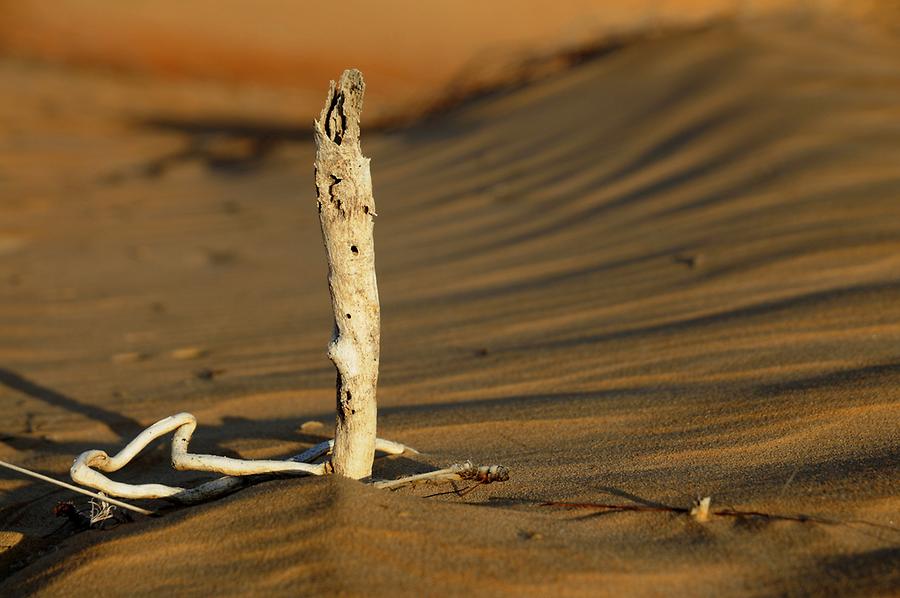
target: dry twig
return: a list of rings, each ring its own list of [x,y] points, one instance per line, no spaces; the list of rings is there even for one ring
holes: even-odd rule
[[[452,465],[448,468],[405,477],[394,480],[379,481],[374,483],[376,488],[395,490],[402,487],[422,483],[432,483],[462,481],[473,481],[483,484],[506,481],[510,478],[508,468],[499,465],[477,466],[470,461]]]
[[[145,515],[151,516],[156,513],[124,502],[104,496],[102,494],[90,491],[84,489],[16,465],[0,460],[0,466],[4,467],[11,470],[67,489],[77,493],[100,499],[120,507]]]

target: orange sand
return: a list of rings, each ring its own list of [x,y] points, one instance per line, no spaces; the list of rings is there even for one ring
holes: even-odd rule
[[[0,595],[92,595],[656,595],[888,595],[900,588],[900,351],[900,47],[885,35],[856,26],[767,21],[645,39],[518,89],[495,93],[402,131],[363,131],[379,208],[376,235],[383,318],[380,435],[418,447],[424,455],[379,460],[375,475],[392,477],[466,459],[509,466],[512,479],[468,493],[425,498],[435,487],[387,492],[336,478],[268,482],[211,503],[107,530],[74,534],[49,512],[72,494],[0,471]],[[193,83],[123,82],[107,74],[0,61],[0,120],[5,126],[0,153],[0,405],[0,457],[62,478],[75,454],[89,448],[116,449],[152,420],[187,409],[201,420],[192,449],[255,458],[287,456],[322,438],[299,424],[333,417],[334,373],[323,352],[332,326],[310,169],[314,152],[308,127],[223,116],[232,96]],[[713,506],[816,517],[827,522],[715,517],[704,525],[674,513],[597,513],[539,506],[543,500],[686,506],[698,495],[713,496]],[[162,442],[117,478],[193,483],[204,476],[170,472]],[[180,118],[167,108],[176,98],[190,98],[211,117]],[[264,114],[271,96],[241,96],[241,114]]]
[[[416,0],[343,0],[339,2],[298,2],[294,0],[219,0],[200,2],[173,0],[0,0],[0,51],[25,59],[175,79],[224,83],[229,86],[229,111],[235,111],[234,95],[259,93],[273,86],[292,93],[262,104],[269,116],[286,111],[295,123],[319,111],[322,84],[350,65],[364,70],[369,83],[367,119],[404,114],[443,93],[457,92],[495,79],[507,69],[565,47],[569,49],[628,32],[652,32],[674,26],[689,26],[724,17],[750,20],[773,17],[800,22],[831,16],[900,24],[900,11],[886,0],[632,0],[622,3],[587,0],[511,0],[435,2]],[[180,110],[191,111],[183,100],[176,103]]]

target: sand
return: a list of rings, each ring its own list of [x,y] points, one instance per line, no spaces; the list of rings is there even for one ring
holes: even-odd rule
[[[267,119],[284,112],[291,122],[304,122],[320,109],[322,84],[350,65],[364,71],[369,83],[366,112],[370,119],[413,115],[434,99],[464,93],[470,87],[495,81],[506,71],[564,48],[579,48],[608,37],[637,32],[643,34],[676,26],[698,25],[715,18],[808,20],[826,16],[876,22],[880,25],[900,23],[900,13],[891,0],[630,0],[626,3],[589,0],[512,0],[433,2],[414,0],[348,0],[324,2],[221,0],[187,3],[177,0],[0,0],[0,52],[30,61],[47,61],[87,69],[172,80],[228,84],[224,109],[230,116],[251,108],[241,97],[265,95],[274,88],[280,92],[262,105]],[[197,98],[187,97],[164,105],[193,115]],[[208,100],[201,105],[206,117],[210,108]]]
[[[388,492],[340,479],[294,479],[263,483],[216,502],[80,534],[50,512],[71,493],[0,472],[0,594],[5,595],[552,595],[891,595],[900,589],[900,126],[900,47],[887,34],[845,23],[769,22],[727,23],[640,39],[524,86],[505,88],[403,129],[363,128],[379,209],[375,237],[383,317],[379,433],[424,453],[378,460],[375,475],[388,478],[466,459],[509,466],[510,482],[480,486],[462,497],[426,487]],[[228,95],[189,84],[128,82],[104,74],[8,60],[0,63],[4,136],[0,157],[0,401],[0,458],[62,478],[75,455],[89,448],[117,449],[150,422],[186,410],[199,419],[193,449],[256,459],[288,456],[327,436],[333,416],[334,372],[323,351],[332,327],[311,173],[314,150],[306,125],[286,129],[280,121],[182,118],[165,109],[174,97],[192,97],[198,106],[227,107]],[[546,500],[687,507],[696,496],[712,496],[713,511],[730,508],[812,519],[713,516],[706,524],[674,512],[604,512],[541,506]],[[124,481],[197,482],[203,475],[169,471],[163,442],[117,476]],[[263,115],[268,97],[245,98],[247,111]]]

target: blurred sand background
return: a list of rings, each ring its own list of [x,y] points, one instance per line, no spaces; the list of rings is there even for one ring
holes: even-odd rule
[[[464,2],[423,2],[408,0],[322,2],[211,0],[185,3],[174,0],[135,0],[125,3],[102,0],[5,0],[0,5],[0,51],[22,59],[167,80],[228,84],[232,95],[220,109],[232,115],[242,107],[241,99],[275,87],[284,98],[262,109],[269,118],[306,119],[320,110],[321,84],[351,65],[363,70],[369,83],[367,114],[371,118],[406,115],[451,93],[465,93],[473,86],[493,83],[528,62],[567,49],[578,49],[628,33],[647,35],[676,26],[696,25],[718,19],[754,20],[764,18],[803,22],[828,17],[886,24],[885,15],[897,17],[893,3],[874,0],[639,0],[619,3],[584,0]],[[181,97],[168,108],[181,111],[210,110],[199,98]]]
[[[379,435],[413,445],[424,454],[378,460],[375,476],[389,478],[465,460],[508,465],[513,479],[460,496],[425,487],[391,493],[336,479],[294,479],[262,484],[218,501],[105,530],[79,532],[52,514],[53,505],[73,494],[0,470],[0,595],[510,595],[894,595],[900,586],[900,98],[900,13],[895,2],[574,2],[484,3],[342,2],[340,9],[289,2],[27,1],[0,3],[0,408],[0,458],[64,479],[74,456],[90,447],[116,451],[147,424],[182,410],[199,417],[192,449],[253,459],[290,456],[331,433],[335,372],[323,353],[332,325],[312,178],[311,118],[320,110],[328,82],[350,65],[364,70],[368,85],[362,147],[371,158],[378,211],[376,249],[383,316]],[[714,517],[705,525],[671,512],[607,513],[540,506],[548,500],[687,507],[697,495],[712,496],[713,506],[808,518]],[[160,441],[116,479],[191,484],[206,478],[168,469],[167,444]]]

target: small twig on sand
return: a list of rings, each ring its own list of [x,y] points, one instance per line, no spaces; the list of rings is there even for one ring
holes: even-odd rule
[[[469,480],[484,484],[507,481],[509,477],[509,472],[507,468],[500,465],[476,466],[470,461],[452,465],[448,468],[405,477],[394,480],[379,481],[374,483],[375,488],[395,490],[402,487],[424,482],[429,483],[462,481]]]
[[[339,81],[331,83],[324,107],[314,127],[317,150],[315,166],[318,211],[328,263],[328,279],[334,318],[333,336],[328,348],[328,355],[337,370],[335,445],[332,460],[335,474],[355,479],[371,477],[376,437],[376,391],[379,364],[380,310],[375,268],[375,256],[373,231],[376,212],[369,163],[360,148],[360,123],[365,85],[361,71],[350,69],[344,71]]]
[[[152,511],[145,509],[114,499],[110,498],[99,493],[93,492],[44,475],[10,463],[0,460],[0,466],[70,490],[74,492],[89,496],[141,514],[151,516],[156,514]]]

